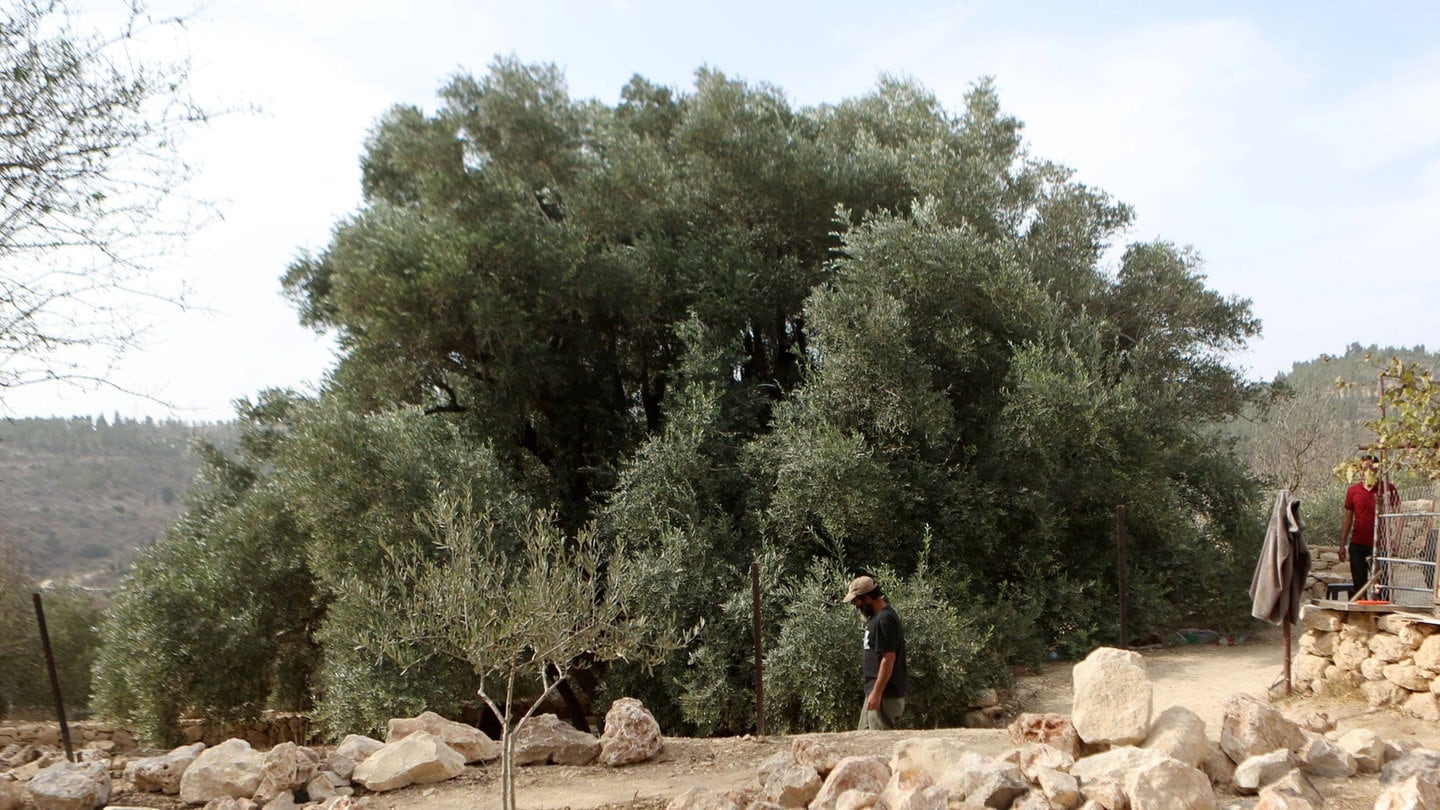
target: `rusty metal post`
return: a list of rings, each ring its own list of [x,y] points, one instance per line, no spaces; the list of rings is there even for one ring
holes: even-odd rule
[[[1127,649],[1129,645],[1128,614],[1129,601],[1128,596],[1126,506],[1122,504],[1116,506],[1116,532],[1119,621],[1119,641],[1121,649]]]
[[[1287,614],[1286,618],[1283,621],[1283,639],[1285,652],[1284,663],[1285,695],[1292,695],[1291,647],[1292,637],[1292,627]]]
[[[65,715],[57,670],[49,637],[40,594],[33,593],[33,602],[37,619],[51,687],[62,740],[67,759],[70,763],[75,761],[69,730]]]
[[[756,725],[758,736],[765,736],[765,725],[763,677],[763,655],[760,586],[758,562],[752,562],[750,569],[752,592],[753,634],[754,642]]]

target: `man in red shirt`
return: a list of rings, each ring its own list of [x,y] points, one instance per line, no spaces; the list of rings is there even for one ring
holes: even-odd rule
[[[1378,458],[1368,453],[1361,456],[1360,480],[1351,485],[1346,492],[1339,548],[1339,556],[1342,563],[1347,557],[1347,542],[1352,579],[1357,594],[1369,577],[1369,563],[1374,544],[1376,516],[1376,492],[1379,487],[1379,478],[1375,465]],[[1395,486],[1386,483],[1387,491],[1392,502],[1397,498]]]

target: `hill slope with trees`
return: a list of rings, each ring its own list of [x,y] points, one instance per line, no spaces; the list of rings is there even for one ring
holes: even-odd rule
[[[211,425],[194,426],[179,422],[78,417],[17,419],[0,422],[0,525],[27,553],[38,579],[62,579],[90,587],[114,587],[135,553],[161,538],[167,525],[183,513],[186,493],[199,467],[199,458],[190,452],[190,442],[203,437],[222,446],[233,446],[234,427]]]

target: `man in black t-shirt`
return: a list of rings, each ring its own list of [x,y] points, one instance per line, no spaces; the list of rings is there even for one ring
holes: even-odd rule
[[[860,576],[852,581],[843,602],[855,605],[867,621],[862,643],[862,674],[864,686],[864,700],[858,726],[859,730],[893,729],[904,710],[905,698],[910,692],[902,624],[898,615],[872,577]]]

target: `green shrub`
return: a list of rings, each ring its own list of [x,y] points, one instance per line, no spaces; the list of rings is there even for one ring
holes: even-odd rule
[[[817,562],[794,586],[777,645],[767,653],[766,684],[768,731],[793,732],[851,730],[857,721],[862,698],[860,659],[861,618],[852,606],[836,604],[848,576],[834,563]],[[1007,672],[992,642],[993,612],[989,609],[977,611],[941,593],[939,579],[924,569],[907,578],[882,568],[875,575],[904,625],[908,667],[912,688],[901,723],[912,728],[959,727],[979,688],[1006,685]]]

